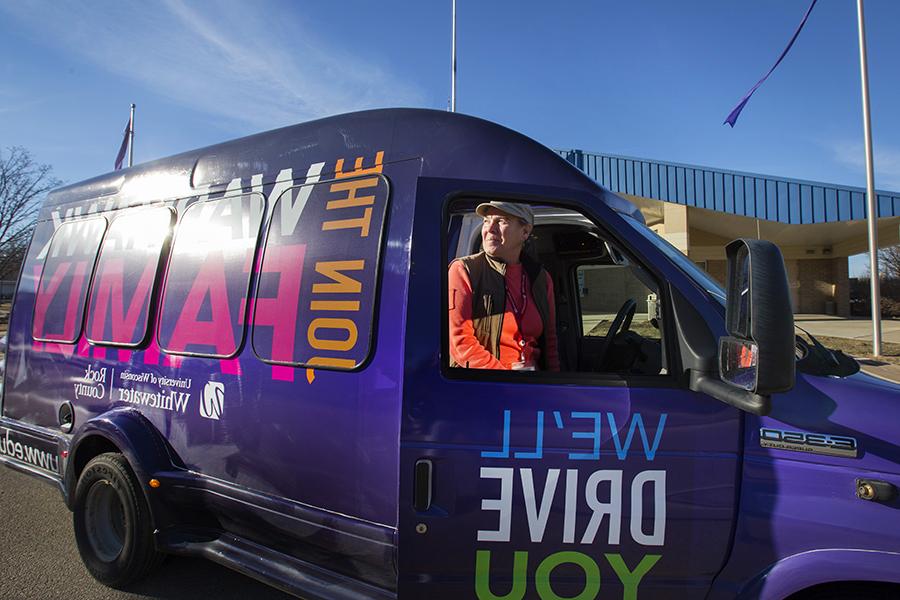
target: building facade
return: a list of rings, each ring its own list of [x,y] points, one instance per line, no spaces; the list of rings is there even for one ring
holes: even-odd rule
[[[792,295],[792,308],[795,313],[831,314],[849,317],[849,257],[868,250],[865,191],[861,188],[642,159],[574,150],[559,151],[564,158],[608,189],[629,199],[639,207],[648,225],[722,282],[725,277],[725,244],[736,238],[758,238],[775,242],[783,253]],[[900,193],[878,191],[878,243],[882,248],[900,243]]]

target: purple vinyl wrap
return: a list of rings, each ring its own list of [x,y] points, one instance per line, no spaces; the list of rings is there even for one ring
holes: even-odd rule
[[[896,385],[861,373],[842,379],[799,375],[793,391],[775,397],[771,414],[763,418],[746,418],[743,481],[734,547],[729,563],[718,578],[712,598],[781,598],[812,585],[835,581],[885,581],[900,583],[900,527],[898,523],[899,499],[885,503],[864,501],[856,497],[856,478],[874,478],[900,486],[897,445],[900,410]],[[759,440],[761,427],[793,431],[808,431],[856,438],[860,449],[856,459],[799,453],[787,450],[760,448]]]
[[[672,319],[672,298],[677,292],[712,339],[725,335],[724,308],[648,238],[622,222],[624,214],[643,222],[635,206],[601,188],[554,152],[514,132],[479,119],[441,112],[403,109],[355,113],[285,128],[121,170],[52,192],[41,212],[11,311],[0,427],[0,461],[58,484],[67,498],[86,457],[103,450],[121,450],[142,482],[153,476],[163,482],[159,492],[148,492],[161,548],[228,559],[231,565],[300,594],[308,578],[291,587],[279,560],[296,560],[333,574],[313,597],[329,597],[328,586],[356,591],[330,597],[479,598],[673,598],[777,598],[828,581],[900,582],[900,504],[857,499],[855,479],[869,477],[899,486],[900,397],[897,386],[862,374],[841,378],[799,374],[793,391],[774,396],[770,415],[756,418],[687,387]],[[453,200],[513,197],[578,211],[640,262],[659,284],[668,374],[653,376],[473,373],[448,368],[446,347],[447,212]],[[859,445],[856,458],[761,447],[761,428],[848,437]],[[417,462],[431,461],[428,508],[415,509]],[[60,429],[59,414],[69,402],[75,414],[72,433]],[[76,232],[62,251],[49,243],[64,227]],[[162,232],[152,244],[140,237],[141,210],[147,230]],[[126,214],[139,226],[116,226]]]

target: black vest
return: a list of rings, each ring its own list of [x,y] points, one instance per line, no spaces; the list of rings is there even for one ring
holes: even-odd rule
[[[483,251],[477,254],[460,258],[468,274],[473,293],[472,302],[472,319],[477,341],[495,357],[499,359],[500,341],[506,302],[506,291],[505,278],[506,264],[490,257]],[[548,274],[537,262],[524,253],[520,259],[531,286],[531,291],[535,306],[543,323],[543,331],[546,332],[550,314],[548,300]],[[543,333],[538,340],[540,352],[540,369],[546,369],[546,337]],[[451,366],[465,366],[456,364],[451,358]]]

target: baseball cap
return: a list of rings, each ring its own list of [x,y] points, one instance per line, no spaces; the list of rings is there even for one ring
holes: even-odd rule
[[[534,213],[529,205],[503,201],[491,201],[478,205],[475,211],[479,216],[483,217],[487,215],[488,210],[492,208],[512,216],[517,217],[532,225],[534,224]]]

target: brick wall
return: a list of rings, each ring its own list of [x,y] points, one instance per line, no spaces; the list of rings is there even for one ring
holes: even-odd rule
[[[840,316],[849,316],[849,293],[848,258],[836,258],[832,259],[806,259],[798,261],[799,269],[799,300],[798,313],[825,313],[826,302],[835,302],[836,313]]]
[[[611,265],[582,267],[578,270],[584,273],[584,294],[581,299],[582,310],[586,312],[608,314],[616,314],[626,300],[630,298],[636,301],[636,314],[647,314],[647,297],[650,291],[633,273],[629,268]]]
[[[792,292],[792,300],[796,305],[796,312],[825,314],[826,302],[835,302],[836,314],[845,317],[849,316],[849,279],[847,258],[832,258],[830,259],[805,259],[786,261]],[[706,264],[706,270],[711,276],[724,285],[726,277],[726,260],[708,260]]]

